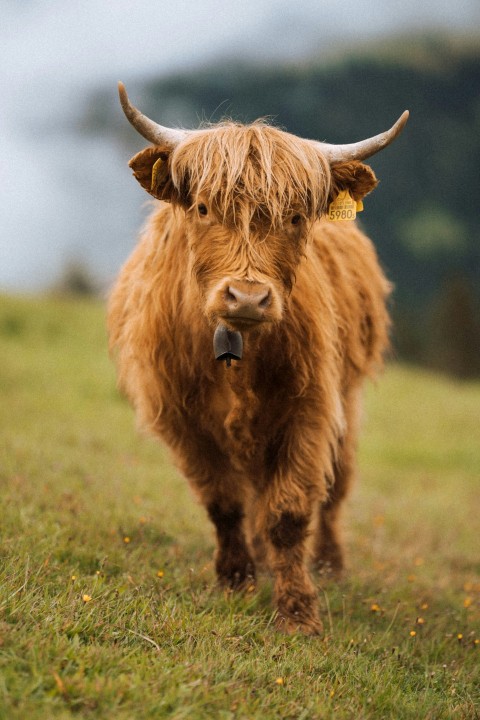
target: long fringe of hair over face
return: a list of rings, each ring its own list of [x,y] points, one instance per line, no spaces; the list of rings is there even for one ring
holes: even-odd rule
[[[172,180],[178,189],[186,184],[194,194],[189,196],[192,203],[200,196],[206,200],[224,223],[238,225],[239,220],[250,222],[255,212],[267,221],[273,229],[280,228],[289,212],[302,211],[308,220],[313,221],[320,216],[325,209],[330,185],[330,169],[328,163],[317,150],[306,141],[267,125],[262,120],[246,126],[230,122],[215,126],[215,132],[207,129],[184,142],[174,151],[171,161]]]

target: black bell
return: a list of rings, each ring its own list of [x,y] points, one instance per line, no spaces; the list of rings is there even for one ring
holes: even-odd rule
[[[216,329],[214,335],[213,342],[215,358],[220,361],[225,360],[227,367],[230,367],[232,359],[238,360],[242,359],[243,345],[243,340],[240,332],[228,330],[226,326],[222,324],[219,324]]]

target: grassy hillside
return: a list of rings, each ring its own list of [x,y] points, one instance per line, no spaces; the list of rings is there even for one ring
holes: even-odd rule
[[[321,582],[320,599],[327,633],[322,640],[277,635],[272,626],[269,580],[264,578],[256,592],[234,597],[216,590],[212,563],[213,537],[203,510],[197,506],[162,448],[135,432],[132,412],[116,391],[113,369],[107,355],[103,307],[95,302],[0,298],[0,481],[2,497],[0,603],[0,717],[37,719],[78,717],[127,719],[160,718],[396,718],[474,718],[479,706],[480,579],[478,481],[480,474],[479,430],[480,384],[459,384],[405,367],[392,366],[366,396],[365,425],[360,451],[360,480],[350,501],[345,522],[350,558],[348,575],[339,585]]]

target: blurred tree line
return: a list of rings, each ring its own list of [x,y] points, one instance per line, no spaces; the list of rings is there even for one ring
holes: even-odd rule
[[[260,66],[231,61],[152,81],[130,93],[142,110],[162,124],[196,127],[201,121],[214,122],[226,117],[247,122],[266,115],[273,123],[303,137],[337,143],[352,142],[390,127],[405,108],[412,112],[404,133],[392,146],[369,161],[382,183],[366,201],[360,222],[375,242],[383,265],[396,287],[392,305],[395,327],[393,342],[398,357],[466,377],[480,376],[480,43],[435,36],[405,39],[369,46],[329,63],[313,60],[299,64]]]

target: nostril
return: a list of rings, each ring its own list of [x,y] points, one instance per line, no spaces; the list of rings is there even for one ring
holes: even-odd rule
[[[270,305],[271,295],[270,290],[268,290],[265,294],[263,298],[261,298],[258,304],[259,308],[264,309],[265,309]]]
[[[237,302],[237,296],[234,291],[231,287],[227,287],[225,291],[225,299],[229,302]]]

